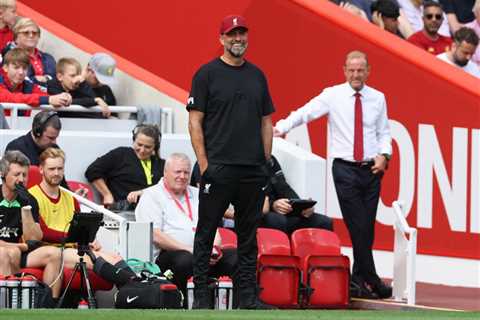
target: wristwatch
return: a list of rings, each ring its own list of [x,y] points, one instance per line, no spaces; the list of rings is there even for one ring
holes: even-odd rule
[[[384,156],[387,161],[390,161],[391,157],[391,155],[387,153],[383,153],[380,155]]]

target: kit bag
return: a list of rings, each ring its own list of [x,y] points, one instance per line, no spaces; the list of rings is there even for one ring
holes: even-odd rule
[[[176,285],[172,283],[163,277],[153,277],[140,280],[133,280],[121,287],[115,297],[115,308],[126,309],[179,309],[183,307],[183,294],[177,289]]]

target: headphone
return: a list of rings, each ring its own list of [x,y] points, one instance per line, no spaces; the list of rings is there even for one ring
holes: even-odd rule
[[[161,156],[158,154],[160,146],[161,138],[162,135],[157,125],[146,124],[142,124],[134,127],[132,131],[132,139],[134,143],[139,133],[141,133],[149,137],[154,139],[154,149],[157,156]],[[139,132],[139,131],[143,131],[144,132]],[[150,133],[151,134],[146,134],[146,133]]]
[[[44,111],[39,113],[34,117],[32,125],[32,132],[35,137],[39,138],[45,130],[49,120],[54,117],[59,116],[57,112],[53,111]]]

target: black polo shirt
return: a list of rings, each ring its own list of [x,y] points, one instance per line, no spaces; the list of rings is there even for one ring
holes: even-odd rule
[[[23,234],[22,220],[21,213],[21,208],[27,204],[18,199],[18,198],[10,202],[4,199],[2,192],[0,192],[0,240],[7,242],[14,243],[18,243],[21,238]],[[39,216],[38,205],[34,197],[30,197],[30,203],[32,207],[32,217],[37,224],[39,221]]]
[[[197,110],[204,113],[203,130],[206,152],[209,163],[216,164],[239,165],[264,165],[265,157],[261,131],[262,117],[274,113],[274,107],[270,95],[266,78],[260,69],[247,61],[241,66],[232,66],[225,63],[219,57],[199,68],[193,79],[191,91],[186,110]]]

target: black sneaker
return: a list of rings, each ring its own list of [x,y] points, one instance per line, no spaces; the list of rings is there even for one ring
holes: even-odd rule
[[[246,292],[240,292],[239,296],[238,309],[262,310],[270,310],[277,309],[277,307],[265,303],[260,300],[255,292],[253,292],[250,290],[246,290]]]
[[[380,281],[373,286],[373,292],[377,294],[380,299],[386,299],[392,297],[392,291],[393,291],[391,286],[384,283],[385,282]]]
[[[212,290],[207,289],[199,290],[195,290],[194,288],[194,300],[192,305],[192,309],[213,309],[214,307],[213,299]]]
[[[356,281],[352,280],[350,284],[350,296],[354,298],[371,299],[379,299],[379,296],[373,291],[372,287],[368,285],[365,281]]]

